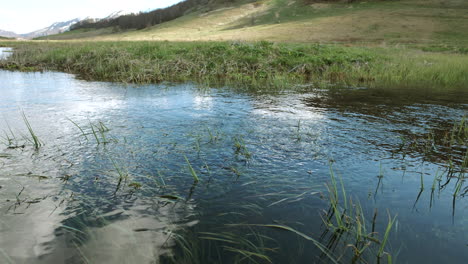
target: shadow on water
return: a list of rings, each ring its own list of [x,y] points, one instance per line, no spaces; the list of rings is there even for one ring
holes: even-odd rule
[[[11,263],[284,263],[387,262],[390,255],[394,262],[458,263],[467,258],[466,245],[468,230],[466,172],[468,161],[465,117],[467,104],[460,98],[423,96],[396,95],[368,90],[338,90],[275,94],[243,94],[221,89],[200,90],[191,85],[165,86],[130,86],[80,81],[67,74],[57,73],[25,73],[0,71],[0,211],[0,262]],[[28,128],[32,130],[42,144],[36,150]],[[20,109],[24,111],[30,126],[25,123]]]

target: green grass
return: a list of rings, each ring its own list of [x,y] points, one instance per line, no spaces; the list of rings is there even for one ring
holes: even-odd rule
[[[15,48],[14,54],[7,60],[0,62],[0,68],[15,70],[58,70],[77,74],[82,79],[134,83],[185,82],[191,81],[207,86],[228,86],[252,90],[273,91],[285,89],[294,90],[302,90],[312,87],[349,86],[360,87],[437,89],[441,91],[454,90],[465,90],[468,85],[468,55],[419,52],[409,48],[390,48],[346,47],[338,45],[306,44],[282,44],[263,41],[251,43],[241,42],[141,42],[69,42],[51,43],[17,42],[9,44]]]
[[[16,148],[21,147],[18,143],[17,137],[8,123],[7,121],[6,123],[7,129],[2,131],[4,135],[2,138],[5,140],[5,145],[9,148],[13,149]]]
[[[24,112],[22,112],[22,116],[25,124],[27,127],[29,133],[31,137],[32,138],[28,140],[34,145],[34,147],[37,151],[42,145],[41,141],[39,139],[32,128]]]
[[[84,136],[86,140],[88,140],[87,136],[87,132],[86,134],[82,127],[72,120],[68,118],[67,118],[70,122],[80,130],[82,136]]]
[[[120,189],[122,182],[123,181],[127,181],[129,177],[129,174],[127,170],[122,166],[117,163],[112,159],[111,158],[112,165],[113,163],[114,168],[118,175],[118,181],[115,190],[114,195]]]
[[[184,156],[185,159],[189,169],[190,173],[194,180],[194,183],[198,183],[199,182],[199,178],[196,172],[192,166],[190,162],[186,156]]]
[[[353,201],[352,197],[347,195],[343,181],[341,176],[339,176],[339,185],[332,167],[330,167],[330,177],[331,181],[327,186],[329,194],[328,202],[330,203],[328,211],[322,217],[325,227],[321,240],[327,242],[326,247],[331,251],[342,250],[344,255],[350,248],[349,258],[351,263],[380,263],[383,256],[387,256],[387,263],[392,263],[392,255],[386,250],[390,233],[396,220],[396,215],[392,218],[389,213],[388,222],[382,237],[375,229],[377,216],[377,212],[375,209],[372,221],[368,220],[364,211],[361,205],[358,201]],[[345,247],[340,249],[340,245],[346,245]],[[375,261],[370,260],[375,259]]]

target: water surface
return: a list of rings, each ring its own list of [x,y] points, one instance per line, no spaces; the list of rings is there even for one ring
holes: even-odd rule
[[[183,255],[192,252],[192,263],[269,263],[256,255],[245,256],[245,252],[261,252],[270,257],[273,263],[295,263],[328,262],[313,243],[292,232],[258,225],[276,224],[291,227],[318,240],[325,229],[321,217],[329,205],[326,183],[330,181],[330,167],[342,177],[348,195],[360,203],[369,222],[377,208],[376,231],[383,235],[389,215],[397,217],[387,248],[396,263],[463,263],[468,257],[468,215],[465,184],[454,200],[457,181],[446,175],[449,157],[458,169],[466,153],[466,145],[449,152],[440,146],[426,153],[416,146],[428,135],[449,130],[466,115],[468,101],[433,98],[429,101],[414,99],[403,101],[385,94],[347,89],[330,91],[319,90],[308,93],[258,94],[237,93],[227,89],[201,89],[191,84],[131,86],[109,83],[80,81],[68,74],[51,72],[31,73],[0,71],[0,132],[2,136],[0,150],[0,263],[170,263],[172,256],[178,256],[177,262],[184,263]],[[24,120],[23,112],[42,145],[36,150]],[[431,195],[431,187],[436,175],[444,175]],[[350,251],[343,240],[334,253],[339,256],[341,250]],[[239,243],[222,242],[217,234],[228,236]],[[195,184],[190,167],[201,180]],[[256,246],[251,248],[241,241],[246,239]],[[402,145],[402,139],[415,145]],[[421,193],[421,180],[425,187]]]

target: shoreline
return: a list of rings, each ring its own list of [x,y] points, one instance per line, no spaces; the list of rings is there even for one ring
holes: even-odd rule
[[[146,41],[126,42],[33,42],[10,41],[0,42],[0,46],[14,47],[14,53],[6,60],[0,62],[0,69],[27,71],[60,71],[74,74],[86,80],[105,81],[139,84],[170,82],[176,83],[191,82],[208,86],[227,86],[256,91],[301,90],[313,88],[342,87],[362,87],[387,89],[420,89],[437,91],[462,90],[468,89],[468,55],[452,53],[423,52],[415,49],[391,47],[346,47],[341,45],[278,43],[264,41],[258,42],[150,42]]]

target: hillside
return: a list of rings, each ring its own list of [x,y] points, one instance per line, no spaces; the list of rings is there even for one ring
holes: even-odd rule
[[[49,26],[29,33],[20,35],[24,38],[29,39],[37,38],[38,37],[50,35],[62,33],[66,31],[74,24],[80,21],[79,17],[71,20],[62,22],[56,22]]]
[[[82,38],[92,40],[159,40],[182,41],[237,40],[245,40],[249,41],[266,40],[282,42],[338,42],[397,43],[443,44],[451,44],[459,46],[468,46],[468,2],[461,0],[441,0],[355,1],[350,3],[330,1],[296,0],[265,0],[243,4],[227,4],[195,9],[185,15],[174,20],[140,30],[123,30],[117,27],[110,27],[103,29],[82,29],[48,37],[46,39],[71,39]]]
[[[9,31],[1,30],[0,28],[0,38],[4,39],[9,38],[15,38],[19,37],[19,35],[13,32]]]

